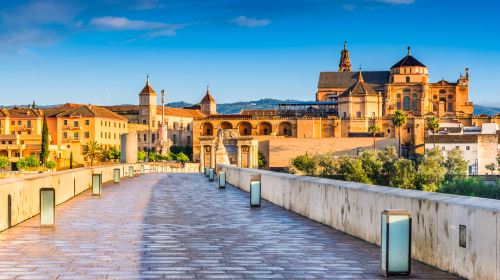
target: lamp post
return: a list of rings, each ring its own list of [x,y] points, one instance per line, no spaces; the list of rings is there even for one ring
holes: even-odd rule
[[[385,276],[409,276],[411,271],[411,212],[406,210],[383,210],[381,217],[381,268]]]
[[[92,195],[95,196],[99,196],[101,195],[102,187],[102,174],[92,174]]]
[[[226,175],[225,171],[219,171],[218,174],[218,187],[221,188],[225,188],[226,186]]]
[[[115,185],[117,183],[120,183],[120,170],[119,168],[115,168],[113,173],[114,181]]]
[[[39,203],[40,211],[40,227],[55,227],[55,188],[40,188],[40,205]]]
[[[261,181],[259,180],[251,180],[250,183],[250,206],[253,207],[260,207],[261,205]]]

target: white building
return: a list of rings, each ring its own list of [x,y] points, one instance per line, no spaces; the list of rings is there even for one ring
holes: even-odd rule
[[[436,147],[439,147],[445,153],[454,149],[458,149],[463,152],[463,156],[468,164],[468,175],[485,175],[491,172],[485,166],[493,163],[497,165],[497,156],[500,154],[499,139],[500,132],[497,123],[485,123],[478,127],[465,127],[458,123],[440,123],[440,127],[434,138],[433,133],[429,132],[425,140],[425,150],[434,148],[434,139]]]

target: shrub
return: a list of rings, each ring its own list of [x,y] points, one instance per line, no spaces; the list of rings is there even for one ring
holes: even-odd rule
[[[342,158],[339,162],[337,173],[343,180],[364,183],[371,183],[371,181],[366,174],[363,168],[361,160],[356,158]]]
[[[176,155],[176,161],[183,163],[183,164],[189,161],[189,157],[183,153],[182,152]]]
[[[258,151],[258,167],[261,168],[265,167],[267,163],[266,159],[264,155],[261,151]]]
[[[52,161],[48,161],[45,165],[46,168],[50,170],[52,170],[56,168],[56,162]]]
[[[30,168],[35,168],[40,166],[40,162],[39,159],[34,156],[31,156],[22,158],[17,162],[16,167],[20,170],[26,170]]]
[[[6,168],[9,163],[9,158],[8,158],[4,156],[0,156],[0,169],[2,170],[6,169]]]
[[[315,159],[307,154],[304,155],[301,155],[297,157],[292,160],[292,166],[299,171],[306,175],[311,176],[315,176],[317,167]]]
[[[394,162],[393,168],[394,167],[393,171],[389,174],[389,186],[394,187],[406,189],[416,189],[416,169],[414,164],[412,161],[405,159],[399,159]]]
[[[147,156],[146,152],[142,151],[138,151],[138,155],[137,156],[139,161],[143,161],[146,157]]]
[[[477,197],[489,198],[496,199],[500,199],[500,182],[490,183],[492,184],[486,183],[481,179],[473,178],[463,178],[444,183],[440,186],[438,190],[439,192],[444,193]]]

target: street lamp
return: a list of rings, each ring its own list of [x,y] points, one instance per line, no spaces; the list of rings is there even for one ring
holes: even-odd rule
[[[39,203],[40,211],[40,227],[55,227],[55,188],[40,188],[40,205]]]
[[[99,196],[101,195],[102,187],[102,174],[92,174],[92,195],[95,196]]]
[[[383,210],[381,217],[381,268],[385,276],[409,276],[411,271],[411,212],[406,210]]]
[[[225,188],[226,186],[226,175],[225,171],[219,171],[218,174],[218,187],[221,188]]]
[[[261,205],[261,181],[259,180],[251,180],[250,183],[250,206],[253,207],[260,207]]]

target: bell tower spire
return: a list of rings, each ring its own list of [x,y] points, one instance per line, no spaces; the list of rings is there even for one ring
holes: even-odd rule
[[[347,51],[346,41],[344,41],[344,47],[342,51],[341,50],[341,55],[338,72],[351,72],[351,68],[350,55],[348,49]]]

